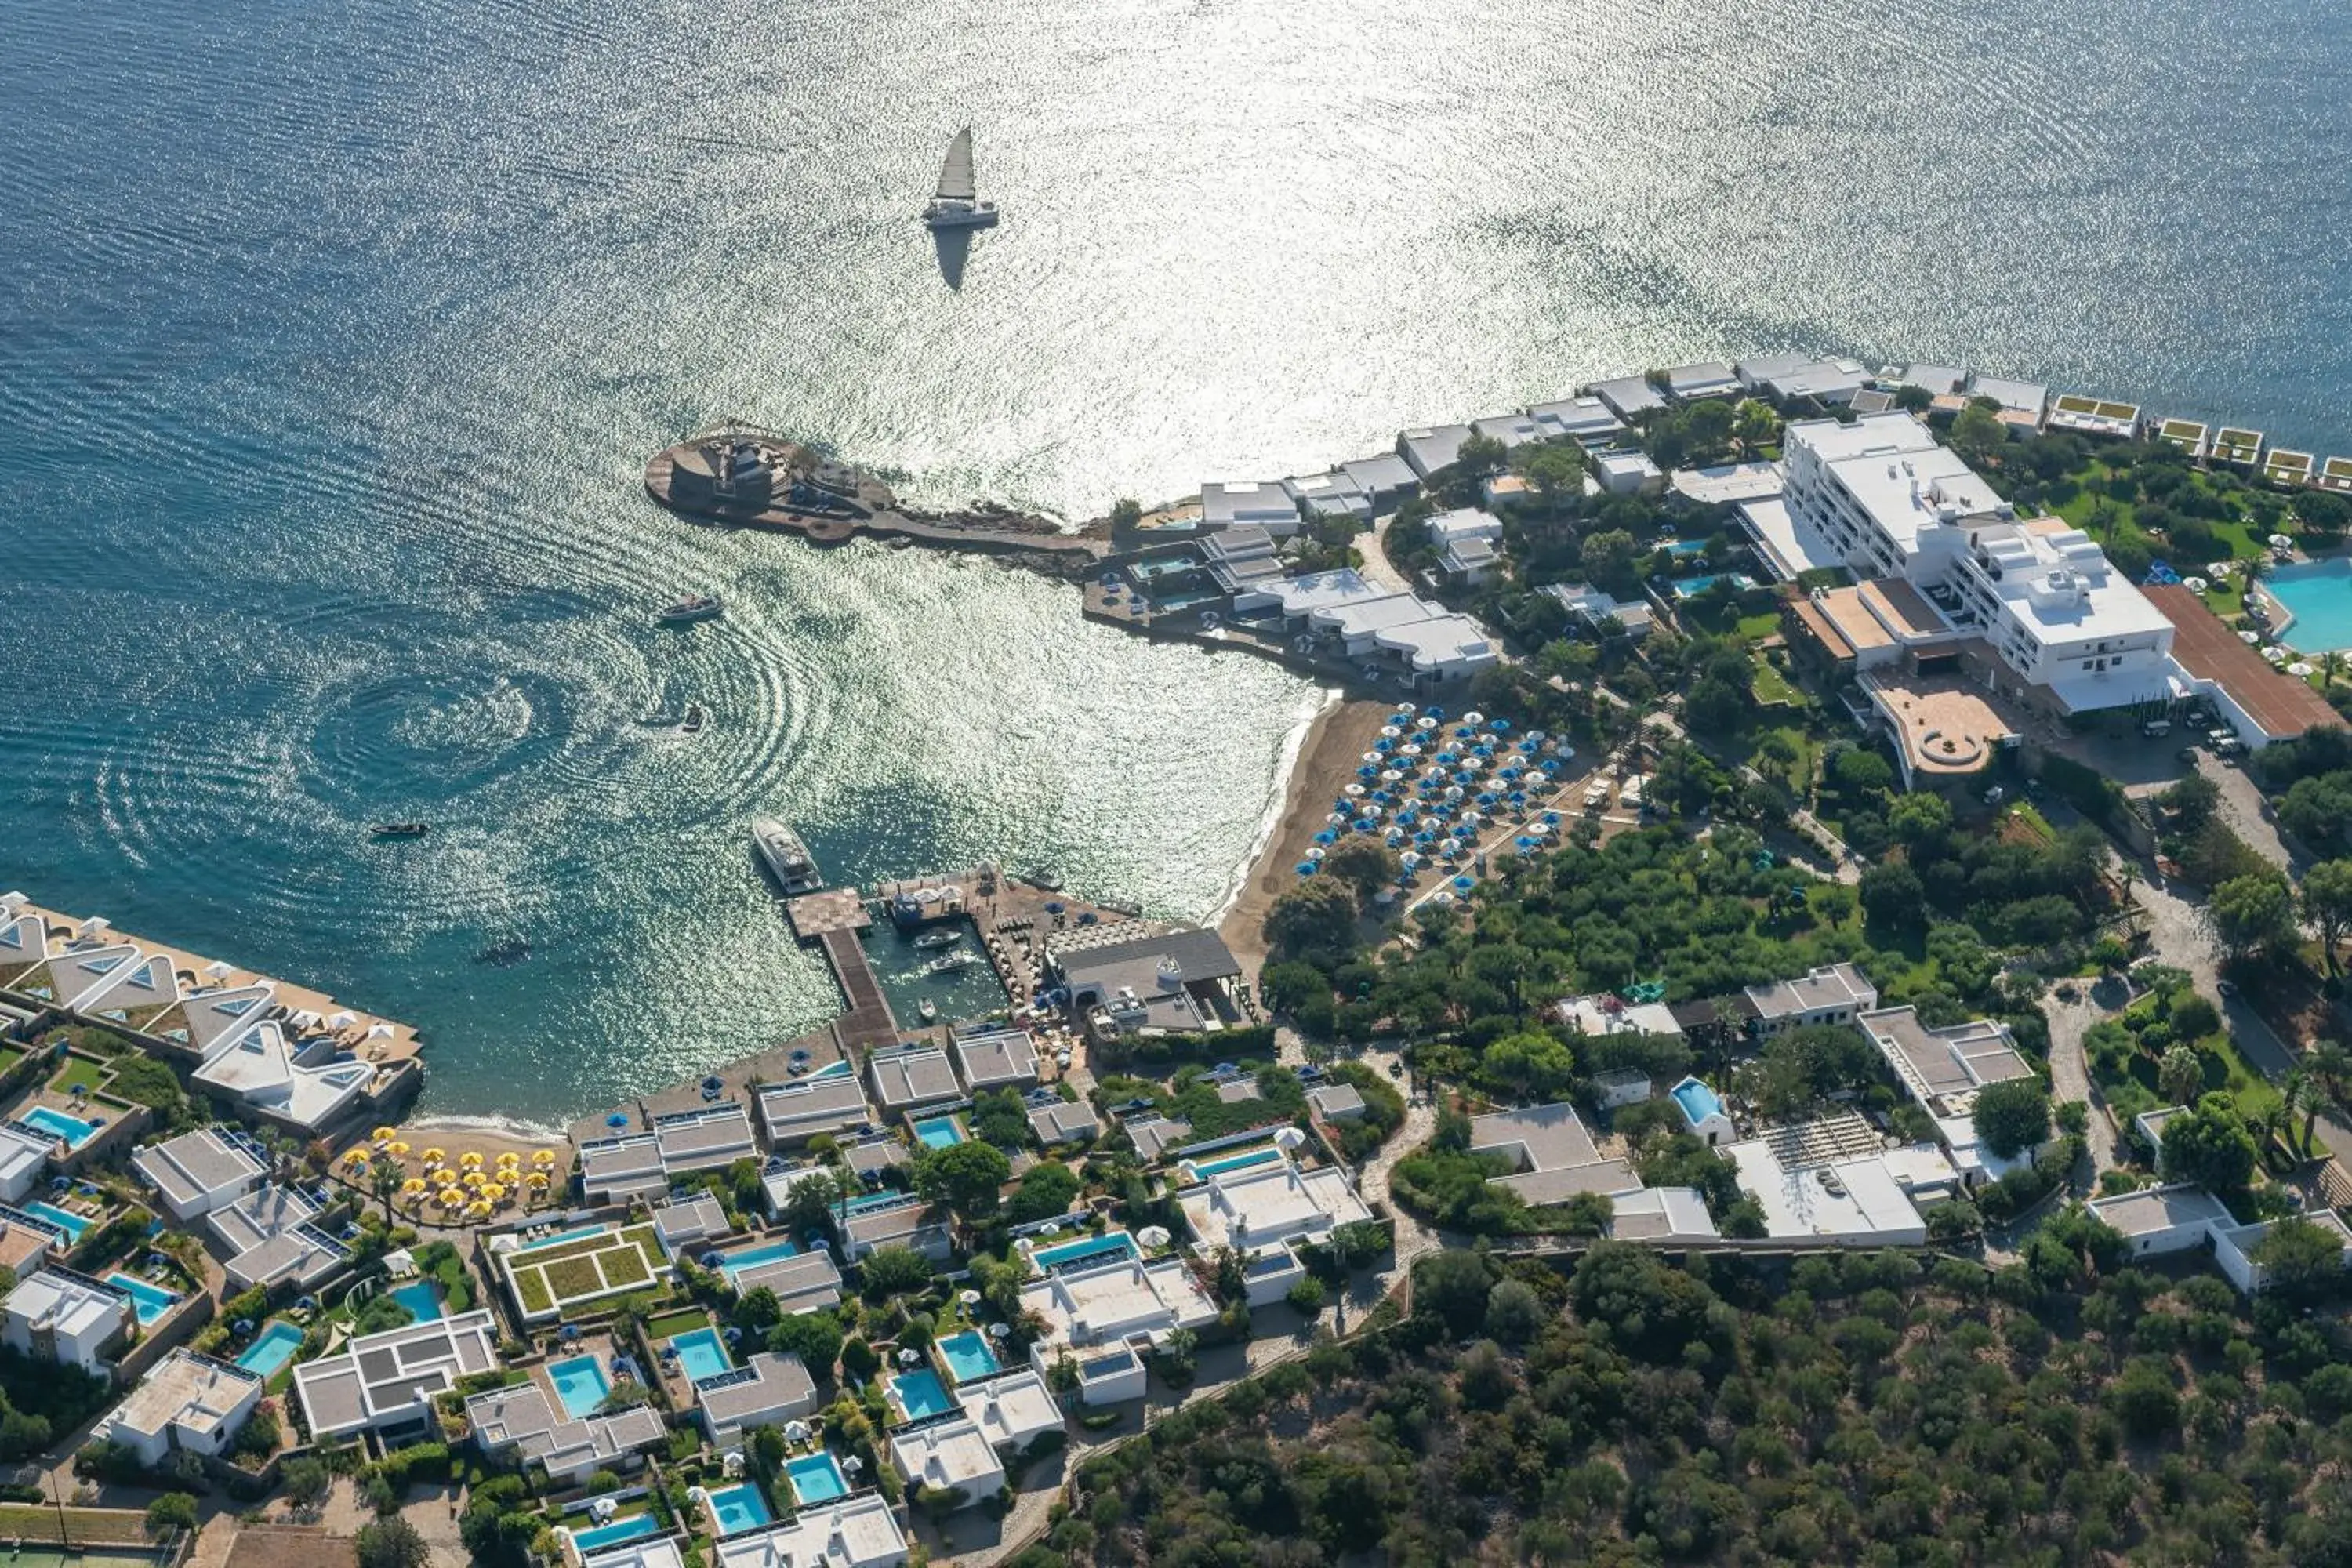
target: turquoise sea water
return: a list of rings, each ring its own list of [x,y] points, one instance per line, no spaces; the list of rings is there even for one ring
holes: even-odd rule
[[[1001,858],[1176,915],[1214,906],[1264,814],[1281,743],[1313,696],[1280,672],[1082,627],[1071,591],[972,563],[703,531],[656,512],[638,493],[643,458],[688,426],[734,415],[835,445],[935,502],[983,495],[1078,515],[1224,477],[1274,477],[1385,447],[1400,426],[1514,407],[1601,373],[1790,344],[1983,363],[2342,450],[2352,269],[2343,254],[2352,23],[2315,0],[1997,10],[1945,0],[1894,10],[1856,0],[1671,0],[1643,7],[1094,0],[1039,7],[557,4],[15,1],[0,60],[0,655],[22,700],[0,706],[0,880],[58,907],[301,980],[427,1030],[433,1109],[555,1119],[686,1077],[816,1025],[837,1005],[823,965],[782,939],[741,836],[754,810],[792,817],[830,871],[857,879]],[[912,220],[950,133],[969,122],[1004,221],[954,268]],[[703,588],[727,595],[727,620],[677,633],[647,624],[658,604]],[[638,724],[693,700],[714,723],[690,742]],[[370,823],[430,820],[425,840],[371,844]],[[503,969],[474,957],[519,936],[531,956]]]

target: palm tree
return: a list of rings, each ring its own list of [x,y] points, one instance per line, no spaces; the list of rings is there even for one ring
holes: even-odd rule
[[[2329,650],[2321,655],[2319,667],[2322,679],[2323,689],[2332,688],[2341,665],[2342,656],[2338,651]]]
[[[2305,1118],[2297,1153],[2307,1152],[2317,1111],[2318,1100],[2312,1080],[2301,1065],[2290,1070],[2280,1085],[2280,1108],[2288,1135],[2293,1136],[2293,1120],[2299,1111]]]

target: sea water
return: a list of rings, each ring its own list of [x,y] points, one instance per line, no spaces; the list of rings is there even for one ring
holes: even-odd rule
[[[1271,479],[1389,447],[1399,426],[1516,409],[1601,374],[1790,345],[1979,365],[2342,449],[2340,388],[2352,380],[2346,224],[2352,21],[2308,0],[2001,12],[1945,0],[1894,11],[1858,0],[1677,0],[1561,17],[1528,5],[1317,0],[1276,7],[1096,0],[1012,10],[798,3],[709,15],[575,0],[557,18],[451,0],[320,7],[288,0],[100,6],[15,0],[1,56],[0,661],[41,699],[0,710],[0,880],[51,905],[309,984],[426,1030],[432,1110],[560,1118],[700,1071],[821,1022],[838,1006],[831,977],[782,931],[743,837],[754,811],[793,819],[833,877],[1045,862],[1086,892],[1196,916],[1216,904],[1268,806],[1276,759],[1314,694],[1280,671],[1081,626],[1073,591],[973,563],[702,530],[658,511],[639,491],[646,455],[707,421],[736,416],[833,445],[933,504],[984,496],[1079,517],[1225,479]],[[914,219],[950,136],[970,123],[1000,228],[937,245]],[[649,624],[659,604],[704,589],[725,595],[727,618],[681,632]],[[713,722],[689,742],[637,722],[692,700]],[[369,825],[415,818],[429,837],[378,845]],[[509,968],[474,961],[512,937],[531,953]],[[793,60],[789,91],[743,59]]]

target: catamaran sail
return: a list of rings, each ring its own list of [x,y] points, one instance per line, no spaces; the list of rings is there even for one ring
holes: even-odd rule
[[[944,160],[936,194],[922,212],[925,222],[935,230],[991,226],[997,222],[998,215],[994,204],[977,201],[972,162],[972,135],[968,127],[955,136]]]
[[[943,201],[972,202],[976,198],[976,192],[973,171],[971,131],[967,127],[954,138],[944,160],[936,193],[937,198]]]

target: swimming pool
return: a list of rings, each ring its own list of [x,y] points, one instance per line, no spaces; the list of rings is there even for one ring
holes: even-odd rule
[[[1707,548],[1707,542],[1704,540],[1675,540],[1664,543],[1663,547],[1671,555],[1677,558],[1684,558],[1704,555]]]
[[[938,1348],[952,1376],[959,1384],[991,1375],[1001,1370],[1001,1363],[982,1334],[968,1330],[939,1342]]]
[[[566,1414],[576,1419],[593,1415],[611,1394],[611,1384],[594,1355],[589,1355],[550,1363],[547,1370]]]
[[[2352,648],[2352,556],[2276,566],[2263,581],[2267,592],[2294,616],[2279,637],[2300,652],[2315,654]]]
[[[943,1414],[958,1406],[935,1372],[926,1369],[898,1375],[891,1380],[891,1390],[907,1419],[913,1420]]]
[[[177,1295],[131,1275],[118,1271],[108,1275],[107,1282],[122,1289],[133,1298],[137,1319],[142,1326],[151,1325],[167,1314],[179,1300]]]
[[[707,1327],[673,1337],[667,1343],[677,1352],[681,1372],[688,1381],[694,1382],[730,1371],[733,1365],[717,1329]]]
[[[659,1527],[650,1514],[639,1514],[607,1525],[572,1532],[572,1542],[583,1552],[639,1538],[655,1533]]]
[[[611,1227],[602,1223],[572,1228],[525,1243],[516,1250],[526,1252],[599,1235],[605,1233]]]
[[[305,1339],[303,1330],[279,1320],[268,1324],[255,1342],[236,1358],[236,1364],[266,1379],[273,1375],[289,1361]]]
[[[837,1078],[852,1076],[854,1069],[846,1059],[837,1059],[808,1076],[806,1081],[814,1082]]]
[[[912,1123],[912,1129],[919,1142],[928,1149],[940,1149],[952,1146],[964,1141],[964,1133],[954,1116],[941,1116]]]
[[[78,1242],[92,1223],[86,1217],[46,1203],[37,1201],[24,1205],[26,1211],[48,1221],[66,1230],[74,1241]]]
[[[838,1464],[829,1453],[817,1453],[795,1458],[788,1461],[785,1468],[796,1501],[803,1506],[809,1506],[845,1496],[849,1487]]]
[[[1270,1144],[1204,1163],[1194,1164],[1195,1174],[1203,1179],[1231,1171],[1239,1170],[1267,1163],[1280,1158],[1280,1150]]]
[[[1744,574],[1732,573],[1728,574],[1707,574],[1673,580],[1671,586],[1677,600],[1687,600],[1703,595],[1719,582],[1728,582],[1734,590],[1743,591],[1755,585],[1752,579]]]
[[[94,1136],[99,1130],[96,1124],[42,1105],[36,1105],[26,1110],[22,1119],[25,1123],[41,1131],[64,1140],[70,1148],[78,1148]]]
[[[1140,1256],[1132,1238],[1125,1232],[1112,1232],[1100,1237],[1089,1237],[1037,1250],[1032,1256],[1032,1261],[1041,1272],[1081,1261],[1106,1259],[1114,1253],[1131,1258]]]
[[[390,1294],[410,1311],[415,1321],[420,1323],[436,1321],[444,1316],[444,1307],[438,1289],[433,1281],[420,1279],[396,1288]]]
[[[1682,1108],[1687,1120],[1695,1127],[1711,1117],[1722,1114],[1721,1100],[1709,1086],[1692,1077],[1675,1085],[1670,1093]]]
[[[741,1270],[761,1264],[798,1256],[800,1249],[793,1242],[780,1239],[730,1254],[722,1254],[720,1268],[731,1287],[741,1289],[736,1275]]]
[[[708,1504],[720,1536],[730,1535],[772,1523],[772,1516],[763,1498],[755,1486],[744,1483],[709,1493]]]

